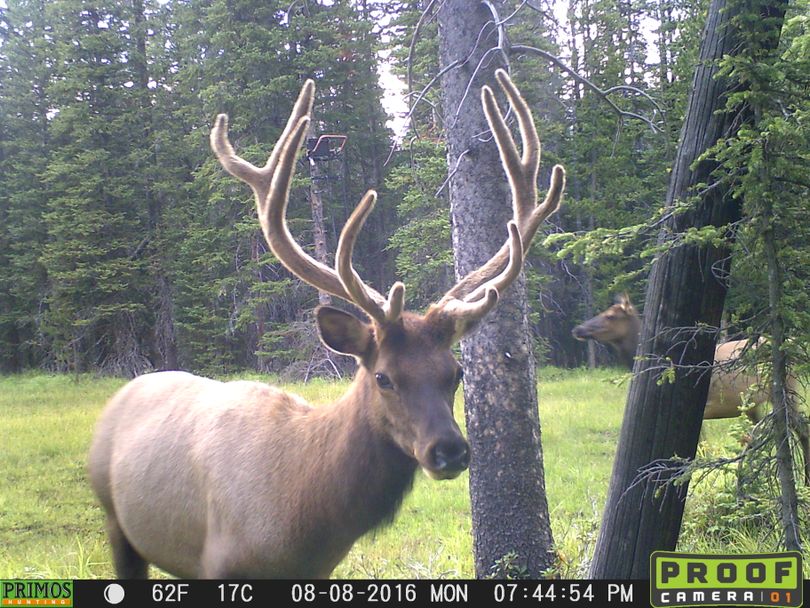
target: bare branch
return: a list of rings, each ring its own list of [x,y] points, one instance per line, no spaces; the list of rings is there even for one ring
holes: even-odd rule
[[[645,98],[653,105],[657,112],[663,116],[664,112],[656,100],[642,89],[629,85],[616,85],[605,90],[603,94],[608,95],[614,92],[626,91]]]
[[[607,92],[601,89],[596,85],[563,62],[561,59],[551,53],[538,48],[525,45],[512,45],[510,51],[516,53],[527,53],[539,56],[555,65],[563,71],[569,74],[573,79],[587,87],[608,104],[615,113],[621,117],[630,118],[641,121],[648,125],[651,130],[657,133],[661,133],[661,129],[651,120],[643,116],[633,112],[623,110],[616,105],[608,96]],[[656,110],[660,112],[660,107],[655,103]],[[619,90],[615,86],[612,90]]]
[[[427,92],[431,89],[438,79],[451,70],[460,65],[459,61],[455,60],[446,66],[435,75],[429,82],[419,93],[410,108],[406,118],[410,120],[415,112],[416,107],[423,98]]]
[[[459,170],[460,163],[465,155],[470,152],[470,149],[468,148],[461,153],[457,159],[456,164],[452,171],[449,172],[447,177],[441,185],[436,191],[434,196],[438,197],[442,191],[447,185]]]
[[[416,25],[412,36],[408,54],[406,61],[407,71],[407,77],[408,95],[412,95],[413,87],[412,64],[412,59],[416,44],[422,27],[426,23],[426,19],[437,0],[430,0],[427,6],[422,13]]]
[[[483,54],[471,76],[469,79],[463,95],[455,112],[452,127],[458,120],[463,106],[477,76],[484,63],[492,53],[500,50],[496,47],[494,47],[489,49]]]

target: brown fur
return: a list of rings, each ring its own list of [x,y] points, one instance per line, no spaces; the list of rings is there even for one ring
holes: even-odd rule
[[[747,340],[736,340],[717,345],[715,355],[715,367],[712,372],[703,419],[717,419],[738,417],[745,402],[753,405],[745,410],[745,414],[756,424],[764,415],[764,405],[770,401],[769,389],[758,374],[749,372],[735,364],[748,344]],[[572,335],[579,340],[592,339],[612,347],[623,362],[632,370],[638,345],[641,323],[637,311],[625,294],[619,297],[614,305],[573,329]],[[810,486],[810,432],[793,412],[805,462],[805,480]],[[788,376],[789,390],[795,391],[798,382],[794,376]]]
[[[572,335],[579,340],[593,339],[598,342],[609,345],[615,352],[624,365],[632,369],[637,348],[641,323],[637,311],[625,294],[617,298],[616,303],[604,311],[573,329]]]
[[[360,535],[392,518],[411,483],[418,464],[437,477],[453,477],[466,467],[466,457],[453,469],[437,470],[429,452],[440,440],[467,448],[452,415],[453,396],[458,384],[458,368],[445,341],[435,339],[448,332],[406,312],[401,324],[388,330],[361,366],[348,392],[332,405],[313,408],[299,398],[262,383],[241,381],[222,383],[181,372],[163,372],[142,376],[129,383],[112,398],[98,423],[90,455],[90,480],[108,515],[110,528],[123,534],[115,554],[130,554],[116,564],[121,577],[132,573],[132,567],[152,563],[179,577],[327,577]],[[396,394],[381,390],[374,376],[383,369],[398,388]]]
[[[495,75],[517,114],[524,148],[521,159],[491,92],[484,86],[483,101],[512,188],[514,219],[509,223],[505,257],[497,255],[469,280],[464,279],[424,316],[404,312],[404,285],[396,282],[386,298],[364,283],[352,266],[353,245],[377,195],[369,190],[340,232],[334,270],[313,259],[292,238],[285,223],[285,211],[296,163],[295,158],[307,128],[314,95],[314,81],[305,82],[279,142],[263,167],[255,166],[237,156],[227,137],[227,116],[219,115],[210,136],[212,148],[226,171],[249,184],[255,194],[260,221],[270,248],[285,267],[310,285],[356,305],[373,320],[370,324],[336,308],[320,307],[316,315],[321,338],[330,349],[356,357],[360,367],[348,392],[332,405],[314,409],[296,397],[258,382],[220,383],[177,371],[152,374],[133,380],[111,399],[96,428],[89,461],[91,483],[107,514],[109,536],[119,577],[146,577],[149,562],[181,577],[327,577],[360,535],[393,517],[419,465],[435,480],[457,477],[469,465],[469,448],[452,415],[453,400],[462,374],[449,348],[491,310],[522,268],[523,254],[540,223],[558,208],[564,185],[563,167],[553,169],[551,187],[545,201],[536,207],[536,182],[540,145],[529,108],[504,70]]]

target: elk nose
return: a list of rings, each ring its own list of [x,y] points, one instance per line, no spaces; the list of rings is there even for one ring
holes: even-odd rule
[[[434,445],[430,452],[431,465],[437,471],[462,471],[468,467],[469,463],[469,448],[467,442],[462,439],[454,439],[450,440],[441,440]]]

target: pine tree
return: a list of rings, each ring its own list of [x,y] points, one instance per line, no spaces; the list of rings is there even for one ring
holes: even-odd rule
[[[144,155],[142,104],[138,103],[137,75],[129,58],[137,55],[136,38],[127,34],[134,21],[130,7],[115,3],[102,4],[63,0],[48,5],[48,14],[53,25],[52,56],[56,57],[55,76],[47,91],[54,116],[51,122],[51,155],[43,176],[48,198],[44,217],[48,239],[39,259],[48,272],[47,310],[42,327],[57,369],[79,371],[94,369],[126,374],[136,373],[151,367],[145,343],[138,330],[146,316],[147,265],[138,253],[148,235],[148,211],[141,197],[142,185],[136,169]]]
[[[381,94],[376,81],[376,39],[372,34],[371,16],[354,4],[346,2],[293,6],[289,15],[281,3],[256,4],[212,1],[177,10],[179,62],[184,68],[177,77],[180,96],[200,104],[197,112],[181,109],[188,134],[186,145],[196,151],[194,179],[188,187],[185,207],[173,214],[174,231],[180,235],[174,276],[180,364],[197,370],[217,370],[256,365],[276,372],[310,353],[318,342],[310,340],[301,348],[302,335],[288,324],[298,321],[315,306],[315,292],[294,280],[273,259],[261,238],[249,193],[221,172],[207,147],[206,133],[216,113],[229,113],[234,143],[245,157],[262,164],[277,139],[302,80],[310,76],[318,82],[319,92],[314,111],[317,133],[348,134],[348,142],[341,157],[330,162],[322,194],[328,251],[334,251],[336,232],[365,188],[382,185],[381,160],[388,142],[379,100]],[[389,281],[391,264],[380,258],[386,242],[387,199],[383,192],[367,234],[357,245],[358,268],[375,284]],[[288,220],[293,234],[305,244],[313,243],[306,171],[300,171],[291,196]],[[374,267],[364,268],[363,259],[375,259]]]
[[[0,8],[0,180],[0,277],[0,370],[20,370],[40,364],[43,354],[40,332],[47,271],[39,259],[47,240],[43,216],[48,197],[39,178],[47,164],[49,153],[48,119],[49,103],[46,93],[53,65],[49,59],[46,35],[48,25],[45,13],[46,2],[35,0],[9,1],[7,8]]]
[[[686,119],[666,200],[671,207],[688,196],[696,197],[689,212],[671,217],[660,237],[696,230],[717,234],[716,238],[697,242],[683,239],[661,254],[654,264],[647,289],[647,309],[640,339],[640,359],[636,361],[605,510],[591,572],[597,578],[649,577],[649,555],[656,550],[674,550],[679,533],[688,486],[686,481],[659,493],[656,484],[667,479],[667,474],[644,476],[645,467],[671,459],[694,458],[708,389],[709,376],[699,370],[713,360],[717,334],[705,329],[719,326],[727,287],[722,278],[729,265],[728,244],[723,237],[740,215],[740,204],[730,199],[728,186],[712,175],[718,165],[717,159],[705,152],[752,120],[749,112],[730,111],[721,102],[737,88],[726,78],[717,78],[717,62],[728,54],[740,54],[746,46],[746,28],[739,25],[746,20],[760,20],[767,24],[760,32],[766,46],[778,41],[786,4],[780,0],[751,5],[735,1],[713,0],[707,18]],[[662,364],[672,366],[672,382],[662,381],[653,370]]]
[[[767,33],[772,24],[754,17],[755,12],[738,14],[736,24],[746,34],[741,52],[723,59],[723,73],[733,82],[739,83],[738,91],[729,96],[727,110],[753,114],[752,122],[714,150],[722,161],[722,175],[735,197],[743,203],[744,225],[740,231],[740,250],[747,253],[738,257],[732,274],[737,291],[732,325],[750,336],[765,336],[769,347],[755,350],[756,365],[768,370],[773,406],[773,416],[753,431],[758,439],[767,432],[776,462],[771,474],[779,481],[779,497],[775,500],[783,546],[790,550],[801,551],[803,530],[796,487],[796,470],[792,449],[792,431],[808,422],[805,416],[796,416],[806,408],[800,391],[794,391],[788,378],[807,369],[810,358],[804,346],[810,333],[809,294],[810,231],[805,220],[810,183],[805,178],[810,136],[806,122],[810,108],[806,94],[807,74],[810,68],[809,35],[806,26],[808,4],[800,3],[788,12],[778,47]],[[780,20],[779,12],[770,16],[772,20]],[[759,13],[766,14],[767,4]],[[751,454],[752,461],[761,457]]]

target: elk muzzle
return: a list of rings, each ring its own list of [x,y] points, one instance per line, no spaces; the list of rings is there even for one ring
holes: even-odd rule
[[[585,341],[592,337],[592,331],[588,326],[590,322],[587,322],[582,324],[575,327],[572,331],[572,336],[576,339],[581,341]]]
[[[437,480],[455,478],[469,467],[469,446],[467,442],[459,433],[457,437],[444,438],[437,441],[427,449],[423,468],[430,477]]]

